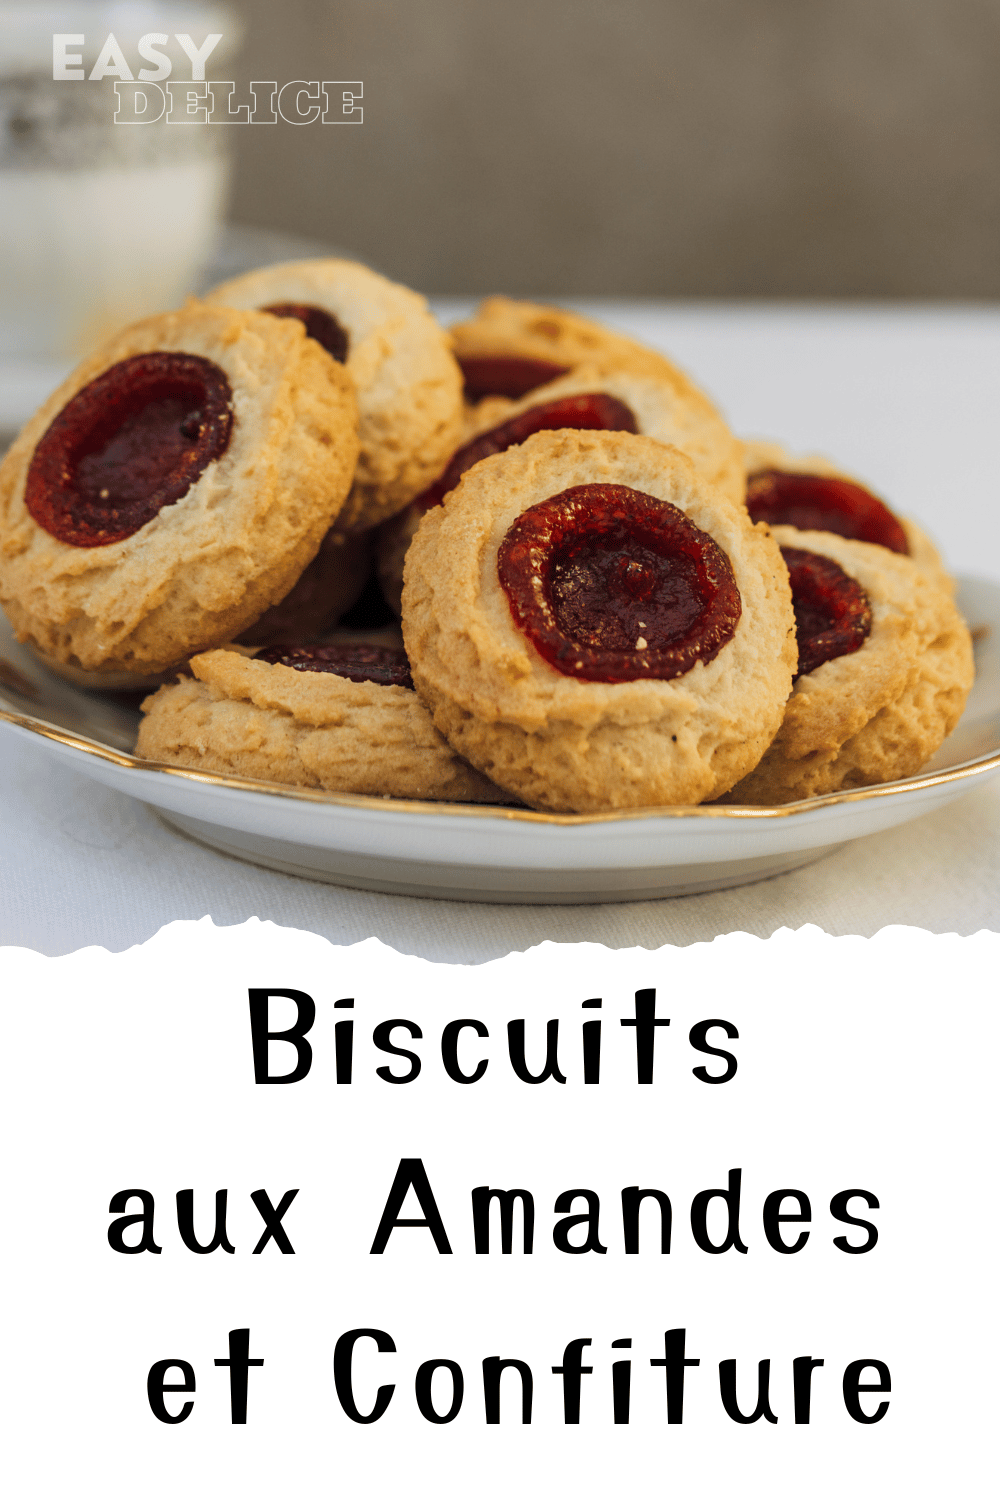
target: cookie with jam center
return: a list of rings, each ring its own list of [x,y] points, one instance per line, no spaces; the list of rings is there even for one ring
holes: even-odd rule
[[[778,443],[754,438],[741,443],[747,500],[755,519],[765,518],[771,524],[790,524],[801,530],[824,530],[887,546],[910,557],[935,585],[952,594],[956,587],[930,537],[914,521],[891,510],[869,485],[818,454],[794,455]],[[828,497],[823,494],[824,483],[828,483],[832,492]],[[820,524],[828,507],[828,525]],[[799,487],[794,483],[798,477],[804,482]]]
[[[792,565],[793,596],[799,627],[802,659],[779,732],[756,768],[723,799],[734,804],[779,805],[815,796],[898,780],[916,773],[958,723],[974,676],[971,637],[948,592],[938,587],[912,557],[896,554],[880,545],[844,538],[825,531],[803,531],[779,524],[771,532]],[[811,553],[818,564],[830,564],[867,600],[871,621],[863,637],[832,656],[822,649],[824,634],[830,631],[830,601],[810,594],[808,571],[797,587],[795,563]]]
[[[144,702],[136,753],[146,759],[248,779],[368,796],[490,804],[512,800],[453,752],[413,690],[403,647],[372,645],[336,632],[324,644],[310,647],[278,646],[256,660],[237,650],[217,650],[194,657],[190,664],[194,677],[164,688]]]
[[[655,350],[573,310],[495,295],[482,299],[472,316],[450,327],[456,357],[465,372],[466,396],[473,404],[491,394],[517,398],[583,364],[609,369],[629,368],[655,375],[676,368]],[[524,361],[518,381],[517,362]],[[526,382],[536,375],[534,387]]]
[[[406,558],[402,628],[416,688],[452,747],[492,780],[535,808],[559,813],[696,803],[727,790],[756,764],[780,725],[795,663],[794,625],[787,571],[771,535],[701,479],[686,455],[649,437],[616,432],[545,431],[470,468],[445,503],[427,514]]]
[[[735,501],[741,498],[743,481],[740,446],[710,399],[675,364],[658,352],[576,312],[493,295],[482,301],[471,318],[451,327],[454,350],[465,377],[466,427],[464,439],[504,420],[526,396],[537,396],[541,387],[585,368],[608,375],[623,371],[665,383],[670,389],[670,402],[688,440],[696,446],[695,460],[709,480]]]
[[[353,261],[331,258],[281,264],[254,271],[219,285],[208,294],[208,302],[246,309],[266,309],[281,319],[298,319],[318,346],[346,370],[354,384],[360,417],[360,453],[351,493],[336,523],[341,530],[366,530],[399,511],[436,477],[460,441],[462,404],[461,377],[446,335],[429,312],[425,298]]]
[[[75,674],[93,673],[93,685],[168,671],[190,655],[232,638],[286,594],[315,554],[348,494],[358,452],[356,403],[350,380],[294,322],[191,302],[183,310],[148,318],[126,329],[79,366],[28,423],[0,467],[0,598],[20,637]]]
[[[729,474],[733,440],[714,415],[706,419],[704,409],[688,400],[675,381],[657,375],[621,370],[608,373],[595,366],[582,366],[515,401],[500,397],[488,397],[466,413],[464,442],[435,484],[379,530],[377,545],[377,570],[382,591],[390,606],[399,612],[405,554],[424,514],[456,486],[463,472],[480,458],[523,441],[537,430],[606,430],[639,433],[680,448],[710,484]]]

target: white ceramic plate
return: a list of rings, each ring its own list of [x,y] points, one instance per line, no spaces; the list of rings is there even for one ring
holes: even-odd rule
[[[0,627],[0,719],[85,775],[156,807],[167,822],[190,836],[227,853],[293,874],[355,887],[464,900],[516,903],[618,902],[724,888],[794,869],[849,841],[906,822],[956,799],[1000,769],[1000,585],[967,579],[960,588],[960,603],[977,639],[977,680],[959,728],[920,774],[906,780],[775,808],[684,807],[589,816],[555,816],[524,811],[339,796],[160,766],[137,760],[130,753],[138,720],[138,700],[87,693],[51,676],[14,640],[6,621]]]

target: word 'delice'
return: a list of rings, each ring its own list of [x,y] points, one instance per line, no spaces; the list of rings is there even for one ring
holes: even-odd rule
[[[166,124],[277,124],[279,119],[291,125],[363,123],[363,109],[358,102],[363,96],[362,81],[291,81],[280,87],[276,81],[252,81],[242,98],[235,81],[213,81],[165,83],[115,83],[117,101],[114,119],[115,124],[154,124],[166,117]]]
[[[53,81],[99,81],[114,77],[117,101],[114,119],[116,124],[154,124],[166,117],[166,123],[187,124],[289,123],[293,125],[363,123],[363,82],[293,80],[280,86],[277,81],[252,81],[245,97],[238,99],[235,81],[205,81],[205,63],[222,39],[222,33],[209,34],[199,48],[189,34],[175,34],[174,39],[191,60],[191,83],[168,83],[173,67],[171,58],[159,49],[169,41],[166,33],[148,33],[136,45],[140,58],[157,66],[153,68],[140,67],[135,75],[113,33],[108,35],[89,74],[84,70],[82,52],[69,50],[86,45],[84,33],[53,34]]]

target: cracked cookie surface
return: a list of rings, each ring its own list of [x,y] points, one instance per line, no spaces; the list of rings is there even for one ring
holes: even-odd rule
[[[935,751],[960,718],[974,676],[971,637],[949,594],[935,585],[913,559],[888,552],[885,548],[821,532],[778,526],[772,532],[781,547],[802,549],[832,559],[866,591],[873,616],[870,633],[858,651],[829,660],[796,680],[780,729],[757,767],[724,798],[732,804],[779,805],[813,796],[896,780],[914,774]]]
[[[333,258],[280,264],[221,283],[208,294],[207,301],[243,308],[317,308],[334,317],[346,336],[345,367],[355,386],[360,418],[360,453],[351,491],[336,524],[343,530],[364,530],[395,514],[436,477],[460,441],[462,413],[461,373],[452,354],[449,339],[430,313],[425,298],[355,262]]]
[[[183,310],[147,319],[125,330],[77,368],[28,423],[0,467],[0,598],[19,635],[50,659],[101,676],[122,672],[142,676],[170,669],[193,653],[231,639],[287,593],[308,564],[348,495],[358,451],[356,402],[349,379],[294,322],[190,302]],[[106,545],[70,545],[48,532],[27,511],[25,493],[36,449],[58,416],[94,382],[138,356],[164,352],[198,356],[223,372],[231,391],[231,430],[227,449],[203,469],[181,498],[164,506],[132,534]]]
[[[704,453],[712,448],[714,470],[706,476],[734,501],[742,498],[743,476],[740,445],[709,398],[672,361],[656,351],[593,320],[572,311],[494,295],[482,300],[472,317],[450,328],[458,361],[493,354],[517,356],[546,362],[572,377],[582,365],[602,373],[629,372],[666,383],[672,391],[672,404],[678,413],[684,408],[683,420],[686,431]],[[503,397],[486,397],[467,406],[465,441],[472,428],[481,431],[502,414]],[[526,394],[538,399],[537,387]]]
[[[646,436],[566,430],[535,435],[522,445],[476,464],[442,505],[427,514],[407,557],[403,598],[403,631],[415,684],[451,745],[487,775],[533,807],[554,812],[586,812],[613,808],[695,803],[722,793],[757,763],[780,724],[795,662],[794,626],[787,572],[770,534],[699,479],[688,457]],[[554,669],[516,625],[498,576],[498,553],[514,522],[529,508],[577,485],[625,486],[677,509],[715,542],[730,561],[743,609],[732,639],[711,659],[670,680],[583,681]]]
[[[285,665],[254,660],[236,651],[218,650],[194,657],[190,665],[195,677],[164,688],[144,702],[136,753],[144,758],[244,778],[370,796],[454,802],[499,803],[511,800],[452,751],[412,689],[355,681],[329,673],[302,672]]]
[[[830,460],[819,454],[794,455],[777,442],[752,438],[741,443],[745,476],[748,482],[757,474],[770,470],[793,474],[813,475],[824,478],[845,480],[862,488],[876,499],[881,500],[867,483],[848,473]],[[918,524],[907,517],[890,510],[891,514],[903,529],[908,547],[908,555],[937,586],[953,594],[955,587],[954,580],[948,572],[934,543]]]
[[[734,467],[734,439],[716,413],[706,405],[691,401],[682,386],[665,375],[621,369],[607,372],[594,365],[584,365],[516,400],[502,397],[487,397],[466,411],[463,434],[463,446],[522,415],[555,404],[570,405],[568,398],[597,394],[623,404],[634,419],[634,431],[675,446],[687,455],[704,478],[727,495],[737,495],[740,506],[743,502],[743,480]],[[377,542],[377,567],[380,584],[389,605],[399,614],[405,554],[426,510],[420,497],[380,530]]]

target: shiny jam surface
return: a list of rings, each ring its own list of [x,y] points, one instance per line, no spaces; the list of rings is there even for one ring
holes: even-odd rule
[[[518,399],[536,388],[569,372],[570,367],[547,360],[509,355],[488,355],[484,356],[462,356],[457,359],[465,378],[465,398],[474,403],[492,394]]]
[[[322,346],[337,362],[345,363],[349,347],[349,338],[347,332],[335,317],[326,310],[306,304],[278,303],[260,309],[277,317],[296,318],[305,325],[307,335]]]
[[[868,596],[857,581],[851,577],[832,559],[799,548],[782,548],[782,554],[789,571],[798,644],[797,677],[808,674],[825,662],[858,651],[871,632],[872,618]]]
[[[747,484],[746,503],[752,519],[774,525],[791,525],[798,529],[828,531],[847,538],[876,544],[905,555],[909,553],[907,537],[898,520],[882,502],[861,486],[845,479],[817,475],[768,470],[752,475]]]
[[[475,438],[456,451],[440,478],[411,503],[423,513],[442,502],[446,494],[456,487],[462,475],[483,458],[503,452],[539,431],[566,429],[638,432],[636,419],[628,406],[616,398],[602,393],[589,393],[566,397],[531,408]]]
[[[27,476],[24,504],[36,522],[59,541],[77,547],[105,546],[135,534],[164,508],[181,500],[208,465],[228,449],[233,423],[231,386],[224,372],[210,360],[188,354],[161,351],[138,355],[117,363],[77,393],[57,415],[37,445]]]
[[[397,686],[412,690],[413,684],[405,650],[350,642],[337,642],[332,644],[299,646],[282,643],[260,652],[255,659],[290,667],[298,671],[330,673],[360,683],[369,682],[385,686]]]
[[[742,611],[741,597],[728,559],[716,542],[671,504],[624,486],[590,484],[574,487],[526,509],[512,524],[498,551],[498,573],[515,622],[539,652],[560,673],[592,681],[609,682],[676,678],[700,662],[708,664],[734,636]]]

